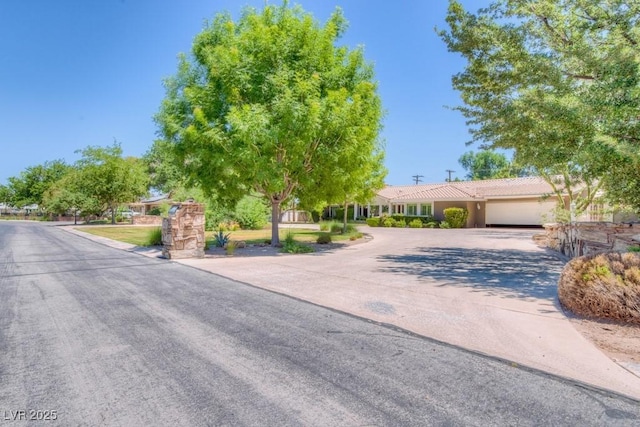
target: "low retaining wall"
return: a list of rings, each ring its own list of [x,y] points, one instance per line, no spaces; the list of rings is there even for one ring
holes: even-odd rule
[[[132,224],[137,225],[153,225],[162,226],[162,217],[157,215],[136,215],[132,217]]]
[[[627,251],[629,247],[640,247],[640,223],[616,223],[594,222],[578,222],[569,224],[545,224],[544,244],[549,247],[571,258],[603,251]]]

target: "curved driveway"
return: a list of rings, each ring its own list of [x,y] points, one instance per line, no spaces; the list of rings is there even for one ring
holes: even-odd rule
[[[377,321],[392,324],[425,336],[632,396],[640,399],[640,379],[608,358],[575,330],[560,308],[556,296],[557,279],[566,260],[559,255],[537,247],[530,238],[536,232],[529,230],[485,229],[444,230],[434,229],[387,229],[366,227],[374,238],[369,242],[334,251],[295,256],[284,255],[257,257],[209,258],[179,262],[240,281]]]

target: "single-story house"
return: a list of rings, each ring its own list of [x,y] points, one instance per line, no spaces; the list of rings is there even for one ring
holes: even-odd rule
[[[172,204],[173,202],[170,197],[170,194],[162,194],[159,195],[140,200],[139,202],[128,204],[129,208],[138,213],[142,215],[146,215],[152,210],[158,208],[165,204]]]
[[[470,228],[477,227],[508,226],[540,226],[544,223],[553,221],[553,212],[559,201],[550,184],[540,177],[524,177],[475,181],[466,181],[400,186],[388,186],[378,192],[377,196],[368,205],[354,205],[354,217],[371,217],[383,214],[403,214],[409,216],[432,216],[437,220],[444,220],[444,209],[452,207],[466,208],[469,214],[466,226]],[[586,221],[598,221],[607,220],[602,209],[602,204],[595,203],[577,220]],[[568,198],[563,201],[568,208]]]

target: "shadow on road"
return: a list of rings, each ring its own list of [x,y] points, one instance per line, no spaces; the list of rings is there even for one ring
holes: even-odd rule
[[[545,253],[514,250],[502,250],[432,247],[434,248],[417,248],[416,253],[401,255],[383,255],[376,258],[381,264],[379,271],[390,273],[412,275],[424,279],[431,279],[437,282],[436,286],[461,286],[472,287],[487,294],[513,298],[529,298],[555,300],[557,293],[557,280],[564,264],[562,260],[551,254]]]

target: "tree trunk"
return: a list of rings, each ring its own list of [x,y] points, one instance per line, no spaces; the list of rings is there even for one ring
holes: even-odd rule
[[[343,228],[343,234],[346,234],[347,230],[348,212],[348,203],[346,200],[344,203]]]
[[[279,238],[279,211],[280,201],[276,201],[272,200],[271,202],[272,214],[271,227],[272,233],[271,242],[271,246],[278,247],[280,243]]]
[[[115,207],[112,206],[111,209],[111,224],[114,225],[116,224],[116,211]]]

